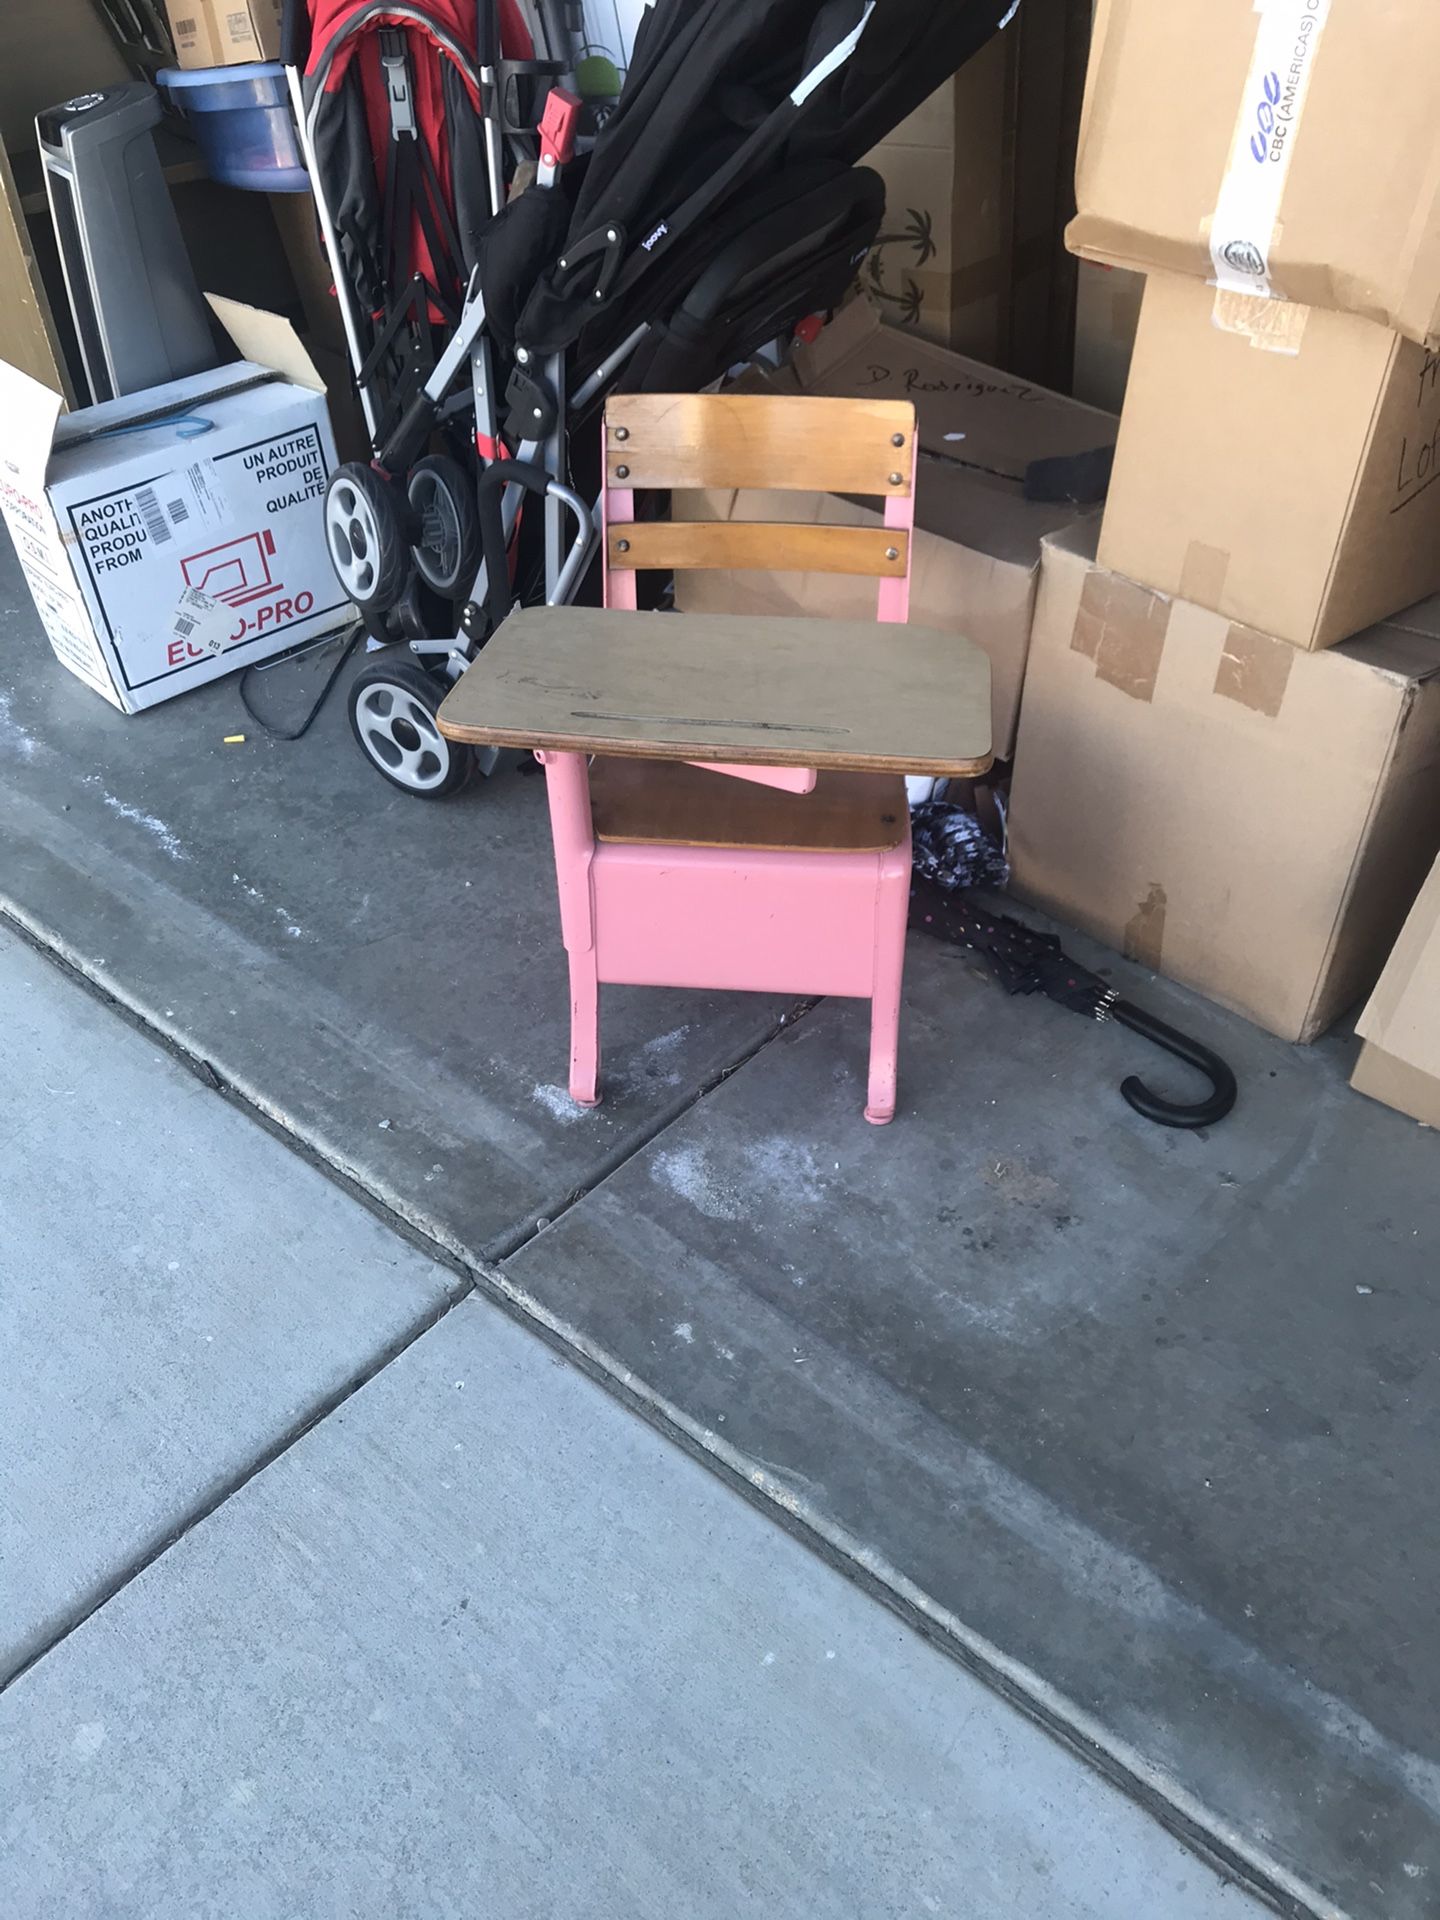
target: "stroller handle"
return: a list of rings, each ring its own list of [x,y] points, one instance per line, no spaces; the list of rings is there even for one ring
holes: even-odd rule
[[[511,589],[504,495],[511,484],[537,496],[555,498],[568,509],[577,524],[575,537],[546,602],[554,606],[568,603],[591,552],[595,529],[593,511],[578,494],[538,464],[507,459],[490,462],[475,485],[481,527],[486,580],[485,609],[489,631],[492,635],[510,611]]]

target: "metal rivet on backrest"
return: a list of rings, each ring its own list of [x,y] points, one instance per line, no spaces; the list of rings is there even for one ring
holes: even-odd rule
[[[889,483],[893,486],[899,486],[903,484],[903,476],[898,472],[892,472],[889,477]]]
[[[617,543],[617,551],[623,554],[630,552],[630,542],[625,539],[620,539]]]
[[[622,464],[617,466],[616,471],[616,477],[622,480],[627,479],[630,474],[630,468],[626,465]]]
[[[899,550],[894,547],[890,547],[885,550],[885,558],[891,562],[897,561],[899,557]]]
[[[905,437],[903,433],[897,433],[892,436],[891,443],[895,448],[900,448],[904,446],[905,442]]]
[[[615,429],[615,438],[619,441],[623,442],[628,440],[630,433],[628,427],[618,425]]]

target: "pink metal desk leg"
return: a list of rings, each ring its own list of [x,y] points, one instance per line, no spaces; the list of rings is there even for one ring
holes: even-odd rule
[[[911,870],[911,852],[908,835],[904,845],[880,856],[875,923],[875,957],[868,1090],[865,1118],[874,1125],[886,1124],[894,1118],[897,1097],[899,1032]]]
[[[876,902],[874,979],[868,1093],[865,1118],[875,1125],[892,1121],[897,1101],[899,1028],[912,861],[909,831],[902,845],[881,856]],[[877,611],[880,622],[904,623],[908,617],[913,549],[914,497],[918,466],[918,435],[913,437],[908,461],[911,483],[909,498],[887,498],[885,509],[886,528],[908,531],[910,540],[905,576],[880,580]]]
[[[579,1105],[590,1107],[599,1105],[599,1000],[596,956],[593,948],[584,953],[570,952],[568,956],[571,999],[571,1043],[569,1089],[571,1096]]]
[[[537,756],[545,766],[563,935],[569,966],[571,997],[571,1046],[569,1091],[578,1104],[592,1106],[599,1103],[599,991],[591,869],[595,848],[586,759],[581,755],[549,752]]]

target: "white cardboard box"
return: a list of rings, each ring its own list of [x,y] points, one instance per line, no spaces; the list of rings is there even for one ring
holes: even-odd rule
[[[57,392],[0,362],[0,407],[7,426],[0,458],[0,510],[11,532],[38,612],[58,659],[123,711],[133,713],[347,623],[355,617],[332,570],[323,532],[323,493],[336,457],[322,384],[291,338],[278,354],[285,371],[250,359],[66,415]],[[266,315],[253,318],[290,331]]]

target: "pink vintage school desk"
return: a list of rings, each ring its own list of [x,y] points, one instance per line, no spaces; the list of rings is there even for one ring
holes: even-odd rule
[[[906,625],[915,461],[914,411],[908,404],[771,396],[617,396],[607,408],[606,609],[546,608],[513,613],[461,678],[440,709],[441,730],[458,741],[536,749],[545,764],[572,1008],[570,1092],[583,1105],[599,1099],[599,985],[659,985],[869,998],[872,1007],[867,1119],[882,1124],[895,1114],[900,1006],[911,862],[904,773],[973,776],[991,764],[989,661],[970,641]],[[878,622],[634,612],[636,570],[747,565],[867,574],[879,578]],[[634,520],[636,488],[799,487],[872,494],[884,501],[884,525],[862,528]]]

